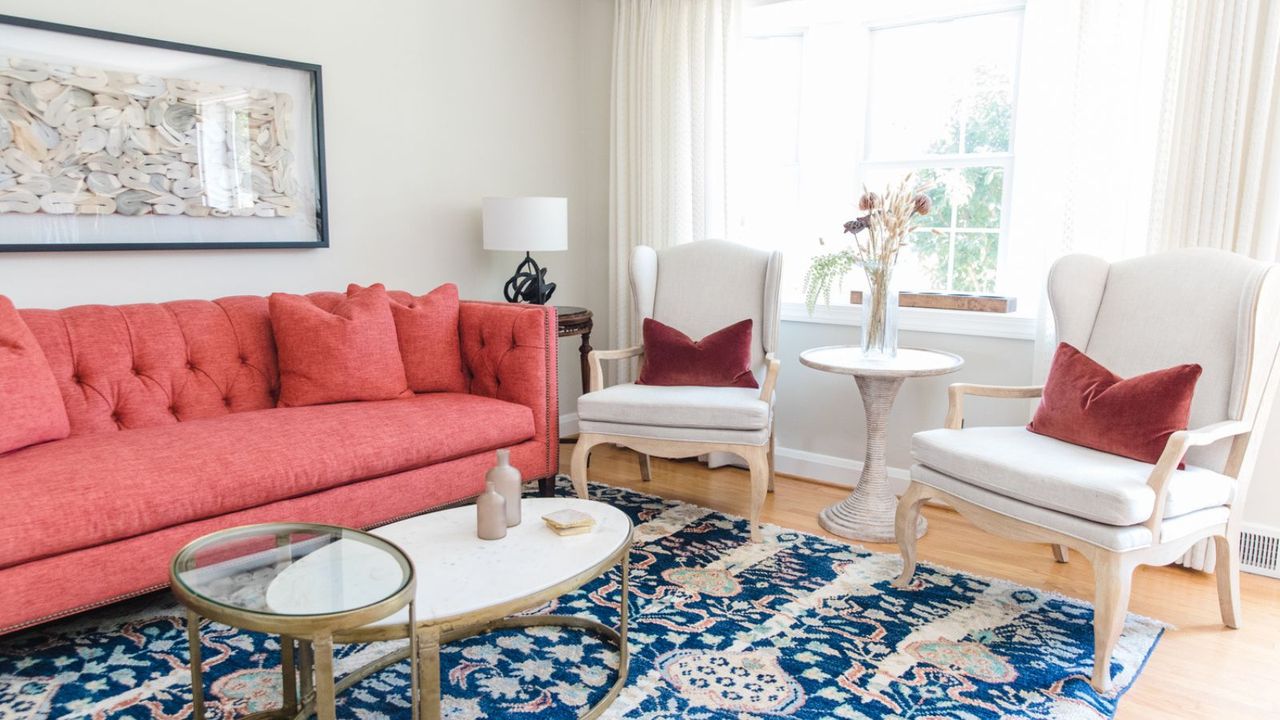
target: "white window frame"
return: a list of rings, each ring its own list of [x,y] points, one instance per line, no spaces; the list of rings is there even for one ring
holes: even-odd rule
[[[1020,62],[1014,68],[1010,137],[1010,149],[1004,152],[927,155],[907,158],[875,159],[870,157],[871,102],[865,102],[862,155],[858,163],[860,171],[886,169],[916,170],[930,168],[999,167],[1003,170],[1000,229],[956,228],[956,209],[953,205],[949,232],[998,232],[997,269],[997,292],[1006,284],[1009,274],[1009,232],[1013,183],[1017,101],[1020,87]],[[1036,337],[1038,321],[1025,300],[1021,310],[1012,314],[918,308],[900,308],[899,313],[899,330],[1028,340]],[[811,315],[802,303],[784,302],[781,320],[788,322],[857,326],[861,325],[861,307],[849,305],[818,306]],[[978,9],[969,12],[914,18],[909,20],[869,24],[865,27],[868,37],[873,31],[1026,10],[1024,2]],[[874,73],[870,52],[871,44],[867,42],[866,68]],[[1018,29],[1020,44],[1025,22],[1024,15]],[[954,235],[949,246],[954,254]],[[954,273],[948,268],[949,280]]]

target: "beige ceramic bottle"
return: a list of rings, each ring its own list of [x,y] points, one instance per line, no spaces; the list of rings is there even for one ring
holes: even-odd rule
[[[492,480],[486,479],[486,490],[476,499],[477,517],[477,536],[483,540],[495,540],[503,538],[507,534],[506,507],[505,497],[497,491]]]
[[[523,488],[522,477],[519,470],[509,463],[509,449],[499,449],[497,453],[497,464],[486,473],[486,482],[492,485],[505,500],[506,525],[512,528],[521,522],[521,497]]]

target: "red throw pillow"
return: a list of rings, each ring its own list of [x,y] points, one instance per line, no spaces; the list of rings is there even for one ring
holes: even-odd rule
[[[375,285],[350,296],[329,311],[318,307],[307,297],[276,292],[269,297],[269,310],[278,353],[281,383],[279,405],[287,407],[351,401],[386,400],[410,395],[401,358],[388,297],[383,285]]]
[[[62,397],[47,359],[30,330],[8,298],[0,294],[0,454],[38,443],[67,437],[70,432],[69,420]]]
[[[1061,343],[1057,348],[1037,411],[1027,429],[1059,440],[1150,463],[1158,462],[1171,434],[1187,428],[1194,389],[1203,369],[1197,364],[1184,364],[1124,379],[1114,374],[1069,344]]]
[[[415,297],[402,293],[390,294],[390,308],[395,324],[399,348],[409,387],[414,393],[435,392],[467,392],[467,383],[463,369],[458,327],[460,307],[457,285],[446,283],[424,295]],[[348,298],[364,289],[352,283],[347,289]]]
[[[650,318],[643,320],[644,361],[636,384],[668,386],[703,386],[757,388],[758,384],[751,370],[752,319],[746,319],[730,325],[695,341],[680,331]]]

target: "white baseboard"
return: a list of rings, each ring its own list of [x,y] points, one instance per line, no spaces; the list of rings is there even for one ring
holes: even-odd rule
[[[778,446],[775,450],[776,472],[844,487],[854,487],[864,466],[862,461]],[[902,468],[891,467],[886,470],[889,484],[895,495],[902,495],[909,483],[909,470]]]
[[[579,431],[578,426],[578,417],[576,413],[563,414],[559,418],[559,432],[561,438],[577,435]]]

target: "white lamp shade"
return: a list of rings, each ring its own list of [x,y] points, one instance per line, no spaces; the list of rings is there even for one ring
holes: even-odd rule
[[[512,251],[560,251],[568,249],[568,238],[567,198],[557,197],[518,197],[514,198],[483,198],[483,241],[485,250]]]

